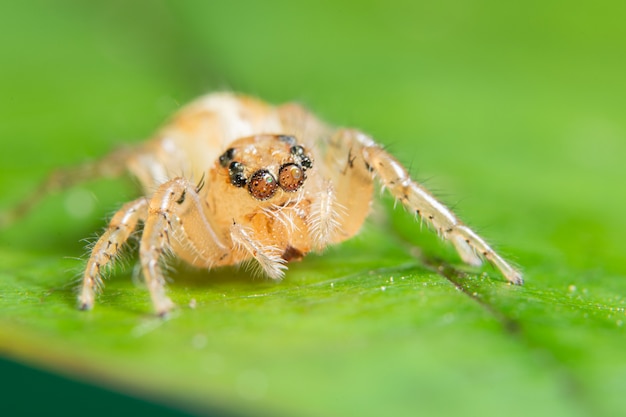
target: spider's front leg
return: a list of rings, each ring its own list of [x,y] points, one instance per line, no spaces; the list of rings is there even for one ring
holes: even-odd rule
[[[154,194],[149,202],[148,215],[146,220],[140,245],[140,262],[146,285],[150,293],[154,308],[157,314],[162,316],[166,314],[175,306],[165,292],[165,277],[163,273],[161,263],[166,251],[171,250],[189,261],[189,256],[207,266],[211,264],[211,254],[205,251],[218,243],[214,234],[202,211],[200,200],[195,186],[183,178],[176,178],[161,185]],[[183,227],[183,219],[193,225],[188,228]],[[185,242],[183,247],[180,242]]]
[[[399,200],[410,210],[431,224],[442,238],[452,242],[463,261],[471,265],[480,265],[482,256],[497,267],[508,281],[515,284],[521,285],[523,281],[521,273],[511,266],[499,255],[478,235],[462,222],[444,205],[440,202],[422,186],[411,179],[406,169],[392,156],[375,143],[372,139],[360,132],[352,130],[343,130],[340,134],[346,137],[351,141],[360,145],[363,158],[367,165],[382,182],[392,195]]]

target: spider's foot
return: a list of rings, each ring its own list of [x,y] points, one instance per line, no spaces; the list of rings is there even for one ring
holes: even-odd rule
[[[155,302],[155,310],[157,315],[161,318],[167,318],[168,314],[174,309],[176,305],[167,297],[163,296],[165,297],[161,298],[158,302]]]
[[[522,274],[519,271],[515,270],[510,270],[512,271],[508,271],[505,275],[505,277],[511,284],[518,285],[523,285],[524,282]]]
[[[79,309],[84,311],[91,310],[94,304],[94,292],[84,287],[78,297],[78,305]]]
[[[86,303],[80,303],[79,305],[79,309],[82,311],[87,311],[92,309],[93,307],[94,306]]]

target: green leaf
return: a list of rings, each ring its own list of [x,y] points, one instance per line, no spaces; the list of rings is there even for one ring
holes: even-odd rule
[[[0,354],[33,366],[196,413],[217,409],[247,415],[304,415],[609,416],[626,414],[625,298],[626,290],[624,195],[620,183],[626,174],[622,160],[626,152],[626,61],[623,55],[625,9],[621,3],[606,1],[602,8],[575,1],[564,8],[547,2],[517,6],[486,0],[459,5],[439,4],[300,3],[277,1],[219,6],[208,2],[66,2],[2,5],[0,12],[2,63],[0,68],[1,208],[13,207],[53,169],[97,158],[121,143],[148,137],[173,110],[195,96],[227,86],[277,102],[300,99],[332,123],[363,128],[401,158],[424,183],[524,270],[526,285],[508,286],[495,270],[464,268],[450,247],[385,198],[357,238],[292,265],[282,283],[251,278],[244,269],[224,268],[206,272],[175,264],[167,290],[180,308],[165,321],[153,316],[147,290],[133,280],[134,253],[114,271],[92,312],[77,311],[74,291],[84,258],[84,241],[105,226],[105,217],[137,192],[131,181],[98,180],[46,198],[27,216],[0,232]]]

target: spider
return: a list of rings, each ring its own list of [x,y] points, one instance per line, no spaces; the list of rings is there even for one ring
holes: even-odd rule
[[[357,233],[370,211],[375,178],[409,210],[431,225],[442,238],[451,242],[465,263],[478,267],[484,258],[495,266],[510,283],[523,284],[521,273],[515,269],[421,185],[411,179],[406,169],[391,155],[364,133],[353,129],[336,129],[324,123],[300,105],[291,103],[275,107],[257,99],[230,93],[213,93],[200,98],[185,106],[151,139],[133,148],[120,149],[98,161],[84,166],[76,171],[60,171],[50,177],[43,189],[65,188],[88,177],[119,175],[127,171],[137,178],[143,190],[142,196],[125,204],[114,214],[107,228],[94,245],[86,265],[78,295],[79,308],[87,310],[94,306],[95,296],[103,287],[103,270],[112,263],[139,223],[144,223],[139,246],[140,265],[156,313],[163,316],[175,306],[166,294],[162,260],[169,252],[193,266],[206,269],[252,261],[268,278],[279,279],[283,277],[289,261],[300,259],[306,254],[346,240]],[[22,209],[31,205],[32,201],[21,205]]]

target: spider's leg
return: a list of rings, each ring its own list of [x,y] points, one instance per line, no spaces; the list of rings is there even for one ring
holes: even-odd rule
[[[101,159],[74,167],[60,169],[53,172],[34,190],[21,201],[9,210],[0,213],[0,229],[5,228],[17,220],[26,215],[44,198],[49,194],[66,190],[83,182],[100,177],[118,177],[126,171],[128,158],[134,154],[132,148],[120,148]]]
[[[156,313],[160,315],[166,315],[175,305],[165,293],[165,277],[162,270],[161,261],[166,251],[172,249],[172,239],[180,232],[181,224],[179,216],[180,207],[188,198],[187,194],[195,191],[184,179],[175,179],[162,184],[150,200],[148,216],[145,223],[140,246],[140,262],[146,285],[150,293]]]
[[[195,184],[183,178],[175,178],[159,186],[151,199],[140,245],[140,260],[145,282],[149,290],[155,311],[160,315],[164,315],[175,306],[165,293],[165,278],[160,261],[168,250],[178,257],[197,267],[210,268],[221,262],[228,263],[232,254],[227,245],[222,242],[211,222],[204,212],[202,201]]]
[[[480,265],[482,256],[499,269],[505,278],[510,282],[517,284],[523,284],[522,275],[499,255],[477,234],[459,220],[450,209],[440,202],[422,186],[411,179],[406,169],[392,156],[379,146],[370,138],[360,132],[351,130],[342,130],[342,134],[360,143],[364,161],[374,174],[379,177],[383,184],[395,198],[399,200],[411,211],[415,213],[432,225],[441,237],[452,242],[463,261],[471,265]]]
[[[126,204],[114,215],[106,230],[98,240],[93,248],[85,270],[83,280],[78,298],[79,305],[81,309],[89,309],[93,308],[95,292],[102,288],[102,272],[105,267],[113,261],[136,227],[138,222],[146,219],[148,211],[148,200],[143,197]]]

